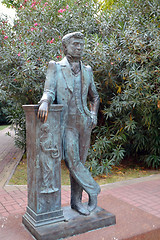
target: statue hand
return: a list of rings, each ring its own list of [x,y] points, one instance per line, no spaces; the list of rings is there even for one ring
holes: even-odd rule
[[[97,116],[94,114],[91,115],[92,123],[92,129],[96,127],[97,123]]]
[[[45,123],[47,121],[48,115],[48,102],[44,101],[43,101],[39,107],[38,114],[37,113],[38,119],[39,117],[41,121]]]

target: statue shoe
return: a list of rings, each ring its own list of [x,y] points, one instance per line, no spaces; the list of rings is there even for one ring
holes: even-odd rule
[[[89,195],[89,199],[88,206],[87,208],[89,212],[92,212],[97,206],[97,194],[91,194],[93,195]]]
[[[81,202],[75,204],[71,204],[71,208],[83,215],[87,215],[86,216],[90,214],[90,212],[85,208]]]

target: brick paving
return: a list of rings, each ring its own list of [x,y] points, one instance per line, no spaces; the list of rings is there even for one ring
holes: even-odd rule
[[[160,218],[160,174],[149,177],[144,177],[142,182],[142,179],[130,180],[121,182],[121,186],[119,183],[111,184],[107,184],[102,186],[102,190],[99,196],[100,200],[107,195],[111,195],[129,204],[142,210],[155,216]],[[6,217],[13,213],[24,213],[26,209],[27,203],[27,186],[15,186],[7,185],[3,188],[0,188],[0,216]],[[70,186],[62,186],[62,207],[70,204]],[[88,197],[86,193],[83,193],[83,201],[88,201]],[[136,181],[139,180],[139,182]]]
[[[151,179],[147,181],[138,183],[134,183],[133,179],[133,184],[119,187],[114,189],[106,190],[103,191],[102,195],[110,194],[115,197],[143,210],[160,218],[160,173],[156,176],[158,179]]]
[[[27,187],[26,185],[22,186],[18,186],[6,185],[6,186],[2,188],[1,186],[0,191],[0,216],[4,217],[8,217],[11,214],[24,213],[26,209],[27,203]],[[68,186],[62,186],[62,192],[61,190],[62,199],[61,201],[63,206],[69,205],[70,203],[70,187]],[[88,198],[86,193],[84,193],[83,197],[83,201],[87,201]]]

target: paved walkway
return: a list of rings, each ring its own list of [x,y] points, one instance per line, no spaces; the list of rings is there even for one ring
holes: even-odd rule
[[[98,198],[103,198],[104,196],[111,195],[131,205],[147,212],[155,216],[160,218],[160,174],[151,176],[137,179],[136,179],[109,184],[103,185],[101,187],[101,192]],[[8,217],[11,213],[22,213],[25,211],[27,204],[27,185],[7,185],[3,188],[0,188],[0,215],[4,217]],[[62,186],[62,206],[69,205],[70,201],[70,186]],[[87,194],[83,193],[83,200],[86,201],[88,200]]]
[[[8,179],[9,179],[16,167],[22,157],[23,153],[23,151],[18,148],[15,147],[14,142],[14,132],[12,129],[11,131],[9,127],[0,131],[0,186],[4,186],[6,184]],[[7,136],[6,133],[7,133],[9,132],[11,136]]]
[[[102,190],[98,198],[98,205],[102,207],[116,215],[116,225],[69,238],[68,240],[118,240],[126,239],[131,240],[160,240],[160,174],[159,174],[143,178],[120,182],[119,183],[109,184],[101,186]],[[21,222],[22,216],[25,212],[27,204],[27,186],[11,186],[7,185],[3,188],[0,188],[0,239],[7,240],[15,239],[16,240],[33,240],[33,238],[30,234],[24,227]],[[70,186],[62,186],[62,206],[69,205],[70,199]],[[88,201],[87,196],[85,193],[82,201]]]
[[[99,206],[116,215],[116,225],[68,238],[68,240],[142,240],[160,240],[160,174],[152,176],[136,179],[110,184],[108,184],[101,186],[102,190],[98,198],[98,204]],[[27,204],[27,186],[14,186],[6,185],[0,187],[0,240],[32,240],[34,239],[28,231],[24,227],[22,224],[22,217],[25,212]],[[0,177],[6,168],[9,169],[4,163],[11,164],[11,162],[15,157],[12,155],[7,155],[7,149],[12,149],[16,152],[13,147],[12,143],[4,143],[0,137]],[[62,186],[62,206],[69,205],[70,199],[70,186]],[[83,195],[83,201],[88,201],[87,193]]]

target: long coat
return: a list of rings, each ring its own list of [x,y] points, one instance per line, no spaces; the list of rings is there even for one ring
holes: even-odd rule
[[[87,169],[85,168],[84,163],[86,159],[89,145],[90,141],[91,127],[87,128],[87,122],[92,120],[92,114],[97,114],[99,103],[99,98],[94,82],[93,78],[93,74],[90,66],[85,66],[81,63],[81,95],[82,108],[83,110],[79,120],[82,124],[81,119],[85,119],[80,132],[82,135],[85,134],[83,138],[84,144],[82,144],[79,136],[79,143],[76,135],[74,131],[78,129],[71,129],[67,127],[68,121],[68,112],[72,95],[74,88],[74,76],[71,69],[70,65],[66,57],[62,61],[58,62],[50,61],[49,64],[45,83],[44,92],[40,103],[45,100],[49,102],[49,104],[53,103],[56,99],[56,103],[64,105],[61,114],[61,125],[62,147],[62,157],[66,162],[70,172],[71,178],[71,205],[78,201],[75,199],[81,199],[83,189],[90,195],[98,194],[100,191],[100,187],[94,180]],[[83,156],[80,157],[80,150],[83,150]],[[88,107],[87,103],[89,103],[90,109]],[[76,143],[78,146],[75,147]],[[82,149],[80,146],[82,145]]]
[[[42,97],[40,101],[40,103],[45,100],[46,100],[50,103],[48,104],[54,103],[55,99],[57,104],[61,104],[63,105],[63,109],[61,115],[61,119],[62,135],[63,137],[64,130],[66,125],[68,113],[68,108],[72,95],[74,84],[74,77],[69,63],[66,57],[64,57],[61,62],[50,61],[49,64],[46,77],[43,96]],[[98,109],[99,105],[99,96],[97,92],[93,78],[93,75],[92,70],[90,66],[85,66],[81,61],[81,82],[82,90],[81,88],[82,98],[82,106],[85,114],[89,117],[91,117],[91,111],[97,114]],[[88,99],[89,100],[90,110],[89,109],[87,103]]]

